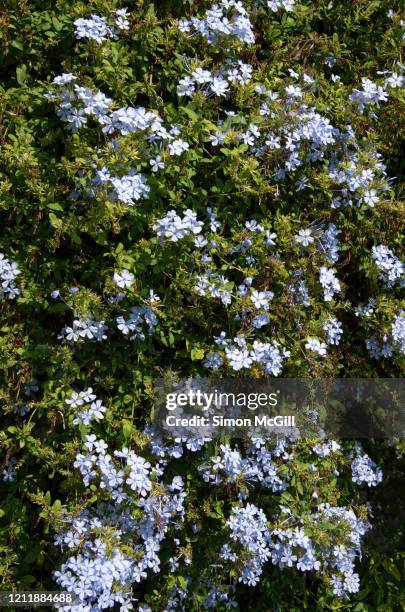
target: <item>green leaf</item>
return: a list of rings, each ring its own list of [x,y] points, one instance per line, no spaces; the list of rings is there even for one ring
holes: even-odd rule
[[[58,211],[62,211],[64,210],[62,206],[60,204],[56,203],[48,203],[46,207],[52,210]]]
[[[60,20],[56,18],[58,17],[52,16],[52,23],[56,31],[58,32],[63,29],[63,25]]]
[[[22,64],[16,68],[16,77],[18,84],[22,86],[25,82],[27,78],[27,69],[25,64]]]
[[[202,360],[204,358],[205,352],[203,349],[199,348],[194,348],[191,350],[190,357],[191,355],[191,360],[194,361]]]
[[[122,430],[124,439],[127,441],[130,439],[134,431],[134,424],[129,421],[125,419],[122,422]]]

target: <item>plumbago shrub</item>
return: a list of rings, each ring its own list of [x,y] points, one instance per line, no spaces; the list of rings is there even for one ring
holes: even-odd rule
[[[401,377],[404,370],[405,326],[401,139],[405,81],[402,46],[405,32],[398,1],[336,2],[296,0],[145,2],[8,2],[1,11],[2,42],[0,212],[2,222],[0,260],[2,450],[0,532],[1,590],[62,589],[74,600],[61,609],[79,611],[113,609],[146,612],[188,610],[403,610],[404,534],[403,442],[307,439],[161,439],[150,423],[155,377]]]

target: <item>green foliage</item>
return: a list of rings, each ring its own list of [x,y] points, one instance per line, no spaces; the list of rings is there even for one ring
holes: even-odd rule
[[[219,303],[194,294],[191,282],[204,268],[191,254],[192,239],[176,244],[160,244],[151,226],[169,210],[193,209],[201,217],[209,204],[225,224],[212,256],[233,288],[252,272],[242,259],[229,262],[229,248],[245,239],[244,220],[265,218],[291,262],[299,258],[299,248],[292,243],[295,234],[313,220],[314,207],[318,218],[330,222],[333,185],[324,167],[309,176],[314,191],[297,192],[287,187],[281,200],[271,174],[264,173],[246,145],[225,142],[220,148],[209,147],[219,114],[217,100],[195,97],[188,103],[176,96],[176,85],[184,71],[183,55],[205,57],[205,68],[217,62],[202,39],[198,43],[180,35],[175,20],[200,13],[211,4],[200,0],[132,2],[130,30],[116,40],[85,44],[75,39],[73,20],[91,12],[107,15],[120,6],[116,1],[6,0],[0,10],[1,47],[0,116],[0,251],[19,265],[21,294],[15,301],[0,300],[0,405],[2,413],[0,472],[15,458],[16,480],[1,484],[0,537],[0,590],[53,589],[52,574],[63,558],[53,544],[54,533],[68,515],[100,498],[100,491],[86,493],[72,464],[90,428],[72,428],[64,401],[71,391],[93,387],[108,407],[106,421],[90,429],[114,447],[146,448],[143,430],[153,403],[152,382],[155,377],[204,375],[203,359],[212,346],[212,337],[224,330],[233,338],[237,328],[234,319],[241,302],[227,310]],[[240,52],[243,59],[253,65],[269,88],[277,88],[289,68],[304,67],[320,86],[303,101],[314,106],[340,128],[350,119],[360,141],[372,142],[385,158],[390,176],[400,177],[405,166],[401,149],[405,100],[403,92],[395,90],[374,124],[348,106],[348,96],[364,76],[374,78],[378,70],[392,69],[403,34],[399,15],[389,19],[387,10],[400,11],[400,2],[386,0],[339,2],[303,0],[293,13],[270,13],[259,6],[256,10],[257,44]],[[349,341],[321,363],[310,365],[302,346],[304,337],[318,334],[329,312],[314,281],[311,289],[318,295],[309,318],[300,305],[287,308],[286,288],[291,281],[291,269],[258,244],[256,250],[255,283],[260,289],[270,287],[280,296],[270,316],[281,341],[293,353],[282,376],[401,377],[403,357],[371,361],[362,338],[376,329],[386,334],[400,301],[379,284],[378,271],[367,254],[373,245],[386,244],[400,255],[405,206],[403,189],[398,179],[376,209],[352,208],[332,213],[342,230],[342,257],[336,267],[346,292],[338,304]],[[338,601],[317,578],[269,567],[256,591],[241,586],[238,598],[241,610],[350,610],[364,612],[405,610],[404,577],[404,448],[370,441],[370,455],[383,469],[385,480],[380,490],[357,492],[348,475],[343,486],[331,477],[336,461],[323,461],[320,494],[323,501],[372,505],[375,515],[361,566],[361,591],[349,601]],[[111,201],[106,192],[83,206],[72,206],[71,191],[88,188],[100,155],[105,166],[121,163],[122,174],[133,167],[149,173],[137,133],[120,140],[120,155],[92,124],[71,135],[55,114],[55,105],[44,97],[55,74],[73,72],[84,86],[103,91],[119,106],[141,105],[159,112],[169,124],[180,124],[190,148],[186,158],[172,158],[162,173],[150,176],[151,197],[133,208]],[[164,299],[154,308],[160,320],[155,335],[142,342],[125,341],[116,333],[106,343],[71,345],[58,339],[59,331],[77,314],[111,322],[122,312],[103,298],[113,292],[112,273],[126,268],[136,276],[127,296],[133,304],[146,303],[151,288]],[[230,499],[217,490],[204,500],[192,470],[185,473],[189,498],[188,519],[205,525],[205,544],[190,532],[188,544],[196,577],[220,543],[217,535],[229,516]],[[258,500],[269,515],[279,501],[301,514],[310,508],[314,482],[309,471],[308,442],[303,442],[292,474],[284,467],[292,488],[275,499],[264,493]],[[365,302],[371,293],[379,296],[378,309],[367,319],[356,318],[349,304]],[[163,609],[164,594],[181,578],[166,576],[162,589],[150,587],[152,612]],[[247,84],[238,91],[235,106],[253,119],[252,85]],[[41,388],[25,418],[13,410],[27,402],[23,389],[35,378]],[[300,263],[303,273],[312,279],[322,260],[314,247]],[[338,60],[341,83],[337,88],[325,75],[325,57],[332,55]],[[58,288],[67,301],[53,300],[49,294]],[[317,535],[329,537],[326,523]],[[69,297],[69,287],[78,287],[78,294]],[[195,594],[195,610],[200,610],[199,594]]]

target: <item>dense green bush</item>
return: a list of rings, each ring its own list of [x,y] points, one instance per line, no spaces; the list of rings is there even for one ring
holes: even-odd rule
[[[399,262],[403,248],[404,199],[401,182],[404,103],[401,46],[405,37],[399,1],[297,1],[292,10],[272,10],[266,1],[244,1],[255,39],[226,34],[210,41],[178,22],[203,16],[212,4],[200,0],[148,2],[139,0],[129,5],[129,25],[101,42],[76,37],[74,21],[97,13],[110,21],[121,6],[111,0],[91,2],[5,2],[0,14],[2,32],[0,98],[0,202],[2,270],[0,360],[2,508],[0,512],[0,589],[56,589],[54,573],[69,557],[86,552],[85,540],[103,539],[109,557],[115,549],[133,564],[141,557],[135,523],[153,515],[161,562],[157,575],[150,569],[145,581],[130,580],[139,610],[206,610],[214,588],[229,593],[241,610],[404,610],[404,570],[404,444],[367,441],[365,451],[383,471],[383,482],[374,488],[353,481],[351,465],[356,454],[365,457],[354,442],[344,442],[339,449],[314,451],[319,440],[302,440],[279,450],[270,444],[271,462],[284,488],[223,472],[217,487],[209,478],[211,461],[228,453],[216,440],[197,449],[165,450],[164,475],[147,471],[153,499],[162,507],[187,494],[162,528],[157,510],[142,510],[140,490],[125,483],[129,498],[119,504],[115,490],[82,481],[78,467],[90,434],[104,439],[111,452],[127,447],[139,458],[157,464],[147,427],[153,403],[153,381],[159,377],[180,376],[401,377],[404,367],[403,268]],[[249,504],[264,510],[268,533],[284,528],[284,505],[313,541],[323,565],[304,572],[269,561],[258,570],[257,586],[237,582],[250,554],[239,542],[238,561],[224,561],[218,552],[231,536],[229,518]],[[333,589],[327,551],[336,544],[350,549],[348,522],[318,510],[322,503],[349,510],[372,525],[362,541],[363,557],[355,562],[361,589],[341,598]],[[88,511],[90,517],[111,499],[121,519],[104,509],[110,525],[88,532],[71,547],[61,546],[64,532]],[[79,406],[65,401],[90,387],[107,408],[94,422],[76,415]],[[235,442],[235,452],[246,461],[258,460],[259,453]],[[137,115],[129,129],[128,107],[142,107],[154,115]],[[89,607],[82,603],[75,610],[97,610],[97,597],[87,595]],[[199,67],[212,73],[198,81],[189,78]],[[126,532],[116,530],[126,511],[130,517]],[[214,598],[213,609],[227,609],[227,601]],[[185,485],[169,489],[175,476],[181,476]],[[213,340],[224,332],[227,346]],[[326,331],[331,321],[342,333]],[[55,79],[70,72],[77,80]]]

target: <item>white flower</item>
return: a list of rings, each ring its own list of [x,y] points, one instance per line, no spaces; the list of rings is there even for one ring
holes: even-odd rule
[[[404,83],[404,78],[403,76],[398,74],[399,73],[394,73],[387,79],[387,83],[390,87],[395,88],[399,88],[403,87]]]
[[[378,203],[379,199],[376,189],[369,189],[364,192],[364,194],[363,199],[365,203],[371,207],[373,207]]]
[[[314,238],[313,238],[311,229],[300,229],[298,233],[295,237],[295,242],[298,244],[302,244],[303,246],[307,246],[312,243],[314,242]]]
[[[227,92],[229,89],[229,85],[227,81],[221,77],[220,76],[218,77],[214,77],[211,83],[210,84],[210,88],[211,92],[218,96],[224,96]]]
[[[173,155],[178,156],[189,149],[189,144],[181,139],[176,139],[170,143],[168,149],[169,149],[169,153],[172,157]]]
[[[319,339],[315,338],[308,337],[305,346],[305,348],[312,351],[321,356],[322,356],[326,355],[327,351],[327,347],[326,343],[320,341]]]
[[[267,311],[269,307],[269,302],[274,296],[273,292],[269,291],[263,291],[261,292],[256,290],[252,290],[250,298],[252,302],[256,308],[262,308]]]
[[[165,165],[160,155],[158,155],[155,159],[151,159],[150,162],[152,172],[156,172],[160,169],[162,169],[166,166]]]
[[[118,287],[123,288],[130,287],[133,285],[134,279],[134,275],[126,269],[124,269],[119,273],[115,272],[113,278]]]
[[[335,293],[339,293],[341,289],[339,280],[335,276],[334,270],[326,268],[325,266],[322,266],[320,270],[320,283],[324,290],[324,301],[331,301]]]

